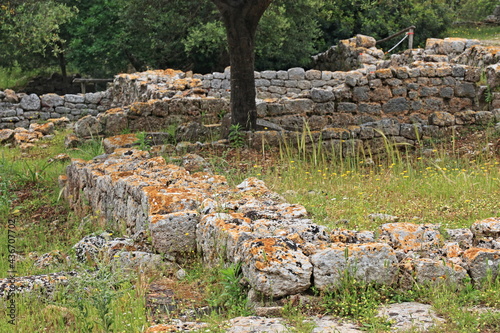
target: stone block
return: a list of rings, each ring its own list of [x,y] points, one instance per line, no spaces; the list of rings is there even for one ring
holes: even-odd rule
[[[60,96],[56,94],[47,94],[40,96],[41,101],[41,105],[45,107],[49,107],[53,108],[64,105],[64,99]]]
[[[253,290],[262,295],[272,298],[276,298],[300,293],[306,290],[311,286],[312,266],[307,256],[301,251],[296,243],[284,237],[267,237],[244,241],[241,245],[240,251],[242,259],[242,271]]]
[[[446,126],[450,126],[455,125],[455,118],[452,114],[445,112],[435,112],[430,115],[428,120],[430,125],[440,126],[441,127]]]
[[[391,98],[393,97],[392,92],[390,88],[386,86],[381,86],[381,87],[374,89],[371,93],[371,101],[375,102],[380,101],[387,101]]]
[[[413,140],[417,140],[422,138],[422,128],[420,124],[401,124],[400,131],[400,135],[408,139]]]
[[[27,111],[35,111],[40,109],[41,105],[40,98],[35,94],[29,94],[31,95],[26,95],[22,97],[20,104],[21,108]]]
[[[311,97],[313,101],[318,103],[322,103],[334,100],[335,98],[334,93],[330,90],[316,88],[312,88],[311,91]]]
[[[423,107],[427,110],[432,111],[436,111],[443,110],[444,108],[444,102],[442,98],[434,97],[429,97],[424,99],[423,100]]]
[[[465,83],[460,83],[455,86],[455,96],[460,97],[465,97],[472,98],[476,97],[476,87],[473,83],[467,82],[463,82]]]
[[[303,68],[295,67],[297,68],[292,68],[288,69],[288,79],[291,80],[304,80],[305,78],[305,71]]]
[[[193,254],[196,250],[196,227],[200,219],[200,215],[195,211],[188,211],[190,210],[163,215],[153,215],[149,217],[149,230],[153,248],[159,253],[174,257],[179,257],[188,254]]]
[[[463,257],[467,264],[468,264],[470,277],[472,278],[473,282],[477,284],[481,284],[488,275],[489,273],[494,280],[498,276],[499,272],[500,262],[500,250],[479,248],[474,247],[467,250],[463,253]]]
[[[380,115],[382,110],[382,108],[380,104],[378,103],[359,103],[358,106],[358,111],[361,113],[366,113],[376,115]]]
[[[389,68],[382,68],[384,69],[379,69],[375,71],[375,74],[377,78],[384,79],[392,78],[393,77],[392,70]]]
[[[79,103],[83,103],[85,102],[85,98],[83,95],[67,94],[64,97],[65,102],[70,103],[78,104]]]
[[[353,103],[345,102],[341,102],[337,104],[337,110],[338,112],[347,113],[356,113],[357,111],[357,104]]]
[[[354,87],[353,90],[353,101],[359,102],[364,101],[368,101],[370,98],[370,88],[367,86],[363,86],[359,87]]]
[[[474,235],[474,238],[479,239],[477,238],[491,237],[496,238],[500,237],[500,218],[491,217],[493,218],[490,218],[474,222],[471,227],[471,230]]]
[[[454,89],[451,87],[441,87],[439,90],[439,96],[443,98],[450,98],[454,97]]]
[[[386,242],[394,248],[405,251],[414,251],[427,250],[438,247],[441,241],[441,235],[436,225],[420,225],[409,223],[399,222],[401,223],[390,223],[384,224],[379,228],[380,234],[379,240]]]
[[[269,80],[276,79],[277,75],[276,71],[262,71],[261,74],[261,78]]]
[[[313,274],[315,287],[321,290],[325,290],[340,283],[345,271],[358,279],[368,282],[373,282],[388,285],[394,283],[398,272],[396,255],[393,249],[389,245],[381,243],[345,244],[338,243],[332,244],[329,248],[319,251],[310,257],[314,270]]]
[[[383,104],[382,108],[385,113],[401,113],[409,111],[409,104],[405,97],[397,97],[389,100],[387,102]]]
[[[447,229],[445,230],[448,236],[448,238],[451,242],[455,242],[458,243],[461,248],[466,249],[472,247],[473,234],[471,230],[467,228],[460,228],[456,229]]]
[[[305,79],[308,80],[321,80],[322,78],[322,72],[318,70],[317,70],[312,69],[305,72]]]
[[[461,283],[464,279],[468,277],[467,271],[461,266],[441,260],[435,260],[427,258],[422,258],[420,259],[406,259],[400,265],[404,273],[412,276],[415,281],[420,284],[433,283],[431,284],[442,283],[454,285]]]

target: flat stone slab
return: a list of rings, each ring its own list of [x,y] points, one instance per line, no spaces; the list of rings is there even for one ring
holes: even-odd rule
[[[409,330],[413,328],[425,331],[434,326],[445,322],[444,320],[436,315],[431,305],[414,302],[403,302],[405,303],[392,304],[381,307],[377,316],[385,317],[394,322],[391,328],[396,331],[400,331]]]

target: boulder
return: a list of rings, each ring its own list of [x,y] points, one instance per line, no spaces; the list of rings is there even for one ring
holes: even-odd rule
[[[379,228],[380,234],[379,240],[386,242],[394,248],[405,251],[411,251],[428,250],[434,247],[438,247],[442,238],[437,225],[420,225],[402,222],[400,223],[390,223],[384,224]]]
[[[169,257],[179,257],[182,255],[194,254],[196,250],[196,227],[201,216],[195,211],[186,211],[178,212],[162,215],[154,215],[150,216],[150,222],[149,227],[152,243],[154,250]]]
[[[95,137],[100,135],[103,130],[103,126],[96,117],[89,115],[78,120],[75,124],[74,131],[77,136],[81,138]]]
[[[491,274],[491,278],[494,279],[498,276],[499,272],[500,262],[500,249],[492,249],[478,248],[474,247],[467,250],[463,253],[463,257],[468,265],[469,267],[469,274],[473,281],[477,284],[481,284],[488,275]]]
[[[269,298],[277,298],[300,293],[308,289],[311,285],[311,278],[313,268],[308,258],[300,249],[297,244],[284,237],[268,237],[249,240],[242,243],[240,249],[243,275],[248,281],[250,285],[257,293]]]
[[[389,245],[383,243],[345,244],[338,243],[332,244],[329,248],[319,251],[310,258],[314,268],[314,283],[317,288],[324,290],[330,286],[334,286],[340,283],[345,271],[355,277],[367,282],[373,282],[383,284],[392,284],[395,280],[398,271],[396,253]]]
[[[41,105],[40,98],[35,94],[31,94],[29,95],[25,95],[21,100],[20,104],[21,108],[22,108],[27,111],[35,111],[40,109]]]

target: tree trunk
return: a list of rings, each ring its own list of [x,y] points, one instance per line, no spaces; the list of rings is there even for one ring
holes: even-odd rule
[[[260,19],[272,0],[212,0],[218,8],[222,16],[223,22],[226,28],[231,69],[231,108],[232,124],[239,124],[243,130],[255,130],[256,126],[257,115],[255,99],[256,95],[254,73],[254,63],[255,55],[254,51],[256,30]]]

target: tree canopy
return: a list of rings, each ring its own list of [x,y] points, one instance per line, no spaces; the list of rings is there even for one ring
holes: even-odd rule
[[[223,70],[229,63],[227,38],[220,14],[213,2],[209,0],[11,0],[0,5],[0,66],[12,66],[15,62],[26,68],[55,64],[63,54],[73,70],[95,77],[105,77],[128,70],[144,70],[148,68],[174,68],[204,73]],[[334,0],[330,1],[312,0],[273,0],[262,17],[256,32],[255,47],[255,66],[256,70],[275,69],[284,69],[296,66],[309,67],[310,56],[323,51],[340,40],[362,33],[380,39],[411,25],[416,25],[415,46],[422,46],[428,37],[440,37],[453,20],[479,19],[491,13],[498,0]]]

